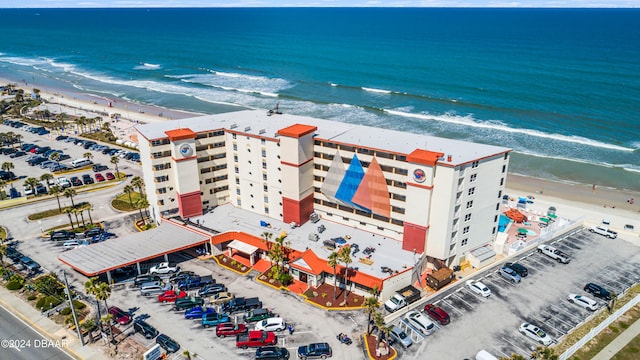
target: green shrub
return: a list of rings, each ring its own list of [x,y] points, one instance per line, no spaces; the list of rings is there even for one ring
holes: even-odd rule
[[[71,314],[71,308],[67,307],[68,308],[64,308],[60,313],[62,315],[66,316],[70,314]]]
[[[16,281],[12,280],[7,283],[6,288],[9,290],[17,290],[21,288],[22,288],[22,284],[18,281]]]
[[[27,299],[28,301],[32,301],[36,299],[37,296],[34,294],[32,294],[28,296]]]
[[[616,333],[620,332],[619,331],[618,327],[614,326],[615,325],[610,325],[609,328],[612,332]]]
[[[292,283],[293,281],[293,277],[287,272],[280,274],[279,279],[278,279],[282,285],[286,286]]]
[[[86,308],[87,305],[86,304],[82,302],[77,300],[73,300],[74,308],[78,310],[82,310],[82,309]]]
[[[62,302],[62,299],[56,298],[58,297],[48,296],[42,296],[37,300],[36,304],[36,308],[39,309],[43,308],[43,309],[47,310],[54,307],[58,305]]]

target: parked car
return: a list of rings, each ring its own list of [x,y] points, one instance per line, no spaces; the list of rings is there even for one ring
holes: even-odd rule
[[[423,314],[417,311],[409,311],[405,316],[405,320],[413,327],[424,335],[427,336],[432,334],[435,330],[435,324],[430,320]]]
[[[198,276],[200,275],[196,275],[193,271],[186,271],[182,270],[177,273],[175,273],[170,276],[169,281],[173,283],[177,283],[186,279],[190,277]]]
[[[228,315],[223,313],[222,314],[213,312],[215,313],[207,314],[205,314],[202,318],[201,323],[203,327],[208,328],[212,326],[216,326],[221,323],[225,323],[230,322],[230,319]]]
[[[268,318],[257,322],[255,326],[255,330],[273,331],[275,332],[282,331],[286,328],[286,324],[283,318],[279,317]]]
[[[261,309],[255,309],[250,311],[243,316],[244,323],[248,323],[260,321],[269,318],[277,316],[271,312],[271,310],[263,308],[259,308]]]
[[[545,346],[549,346],[553,343],[553,339],[543,330],[539,327],[535,325],[528,323],[524,323],[518,328],[521,333],[537,342],[538,342]]]
[[[108,310],[109,314],[113,315],[113,320],[119,324],[124,325],[128,324],[130,323],[132,319],[129,313],[124,312],[123,310],[115,306],[111,306]]]
[[[491,294],[491,290],[485,285],[482,282],[473,280],[470,280],[466,281],[465,286],[471,291],[481,296],[485,297],[489,297]]]
[[[100,164],[96,164],[92,166],[93,173],[94,172],[100,172],[108,169],[108,166]]]
[[[84,232],[85,237],[89,237],[88,238],[101,234],[104,230],[100,227],[94,227]]]
[[[204,304],[204,300],[200,297],[190,296],[182,298],[176,300],[174,306],[175,311],[176,310],[183,310],[191,308],[197,306],[201,306]]]
[[[210,297],[209,300],[210,304],[221,305],[229,302],[235,298],[234,294],[229,292],[220,292]]]
[[[221,323],[217,325],[216,330],[216,337],[236,336],[238,334],[244,333],[248,331],[246,324],[236,324],[232,322],[227,322],[225,323]]]
[[[289,359],[290,355],[289,351],[285,347],[269,346],[263,346],[256,349],[255,360],[285,360]]]
[[[450,321],[450,317],[448,313],[443,309],[433,304],[427,304],[424,308],[424,312],[442,325],[447,325]]]
[[[593,283],[587,283],[584,288],[584,292],[585,291],[591,294],[596,297],[607,301],[611,300],[611,293],[600,285]]]
[[[107,180],[114,180],[115,178],[114,174],[110,172],[107,172],[105,175]]]
[[[520,275],[517,274],[512,268],[508,267],[505,265],[499,269],[499,274],[505,279],[515,284],[516,283],[520,283],[521,279]]]
[[[332,357],[332,350],[328,343],[314,343],[298,347],[297,353],[299,359],[303,360],[308,359],[322,358],[323,359],[327,358]]]
[[[89,174],[86,174],[82,175],[82,180],[85,185],[92,184],[94,183],[94,181]]]
[[[582,307],[588,310],[593,311],[597,310],[598,306],[598,303],[594,300],[588,297],[580,295],[574,294],[569,294],[567,298],[567,300],[571,303],[573,303]]]
[[[144,275],[138,275],[134,281],[134,285],[136,286],[140,286],[144,283],[156,281],[161,281],[161,279],[159,276],[147,274],[142,274]]]
[[[167,283],[164,283],[160,281],[152,281],[154,282],[149,282],[141,284],[140,289],[140,294],[143,296],[150,296],[162,294],[166,291],[171,289],[171,284]]]
[[[20,260],[21,263],[30,271],[35,272],[39,270],[41,266],[36,262],[29,257],[27,256],[23,256]]]
[[[62,176],[57,178],[57,181],[61,188],[64,189],[71,187],[72,184],[71,183],[66,177]]]
[[[412,345],[413,341],[412,340],[401,328],[396,325],[395,324],[389,333],[389,336],[391,340],[399,344],[404,348],[408,348]]]
[[[186,310],[184,315],[185,319],[202,319],[203,316],[207,314],[212,314],[216,312],[213,308],[200,306],[196,306],[190,308]]]
[[[158,301],[163,303],[170,302],[174,302],[177,300],[175,299],[183,298],[187,296],[187,293],[183,291],[168,290],[158,296]]]
[[[80,245],[81,243],[80,241],[76,240],[68,240],[63,243],[63,249],[64,251],[74,249]]]
[[[95,176],[95,178],[97,182],[101,182],[105,181],[105,180],[104,176],[100,173],[96,173]]]
[[[82,186],[83,184],[81,180],[78,177],[74,176],[70,178],[70,181],[73,186]]]
[[[57,230],[59,231],[55,231],[50,234],[50,240],[55,241],[65,240],[74,239],[77,235],[73,232],[72,232],[65,230]]]
[[[178,272],[179,272],[180,268],[178,265],[171,265],[167,262],[162,262],[150,268],[149,271],[150,274],[172,274]]]
[[[159,334],[156,339],[156,343],[162,347],[167,353],[172,353],[176,352],[180,349],[180,345],[174,340],[168,336],[164,334]]]
[[[223,284],[215,283],[217,284],[211,284],[206,286],[198,291],[198,295],[202,297],[213,295],[227,290],[226,286]]]

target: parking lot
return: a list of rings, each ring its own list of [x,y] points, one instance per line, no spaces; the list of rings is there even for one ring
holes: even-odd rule
[[[598,302],[600,310],[606,311],[606,302],[582,291],[587,282],[598,283],[610,291],[619,294],[632,285],[640,281],[640,254],[635,246],[621,240],[612,240],[590,233],[584,228],[554,240],[550,243],[571,256],[570,264],[561,264],[535,250],[520,255],[514,260],[527,267],[529,274],[517,285],[499,275],[497,265],[475,277],[488,287],[493,294],[486,299],[468,290],[461,281],[428,301],[444,309],[451,318],[450,324],[442,326],[437,324],[437,331],[405,351],[401,350],[402,358],[473,358],[480,349],[484,349],[498,357],[508,357],[512,354],[527,355],[540,344],[518,332],[519,325],[525,322],[537,325],[556,341],[591,316],[592,312],[567,301],[567,295],[573,293],[590,297]],[[422,339],[408,327],[407,331],[414,340]]]
[[[354,312],[329,312],[315,307],[305,302],[302,297],[289,292],[277,290],[255,281],[255,273],[245,276],[223,269],[212,260],[198,260],[182,253],[169,255],[171,262],[179,263],[183,270],[189,270],[201,275],[212,275],[218,283],[222,283],[236,296],[252,297],[258,296],[263,303],[263,307],[270,309],[294,328],[293,335],[286,331],[278,332],[278,345],[288,348],[293,359],[298,346],[314,342],[327,342],[332,346],[334,359],[355,359],[363,357],[361,348],[357,345],[361,343],[362,324],[366,324],[366,317],[362,311]],[[142,317],[161,332],[167,334],[191,352],[197,353],[199,358],[208,359],[216,359],[224,357],[252,359],[256,349],[243,350],[235,348],[235,337],[217,338],[215,334],[215,326],[205,329],[198,320],[184,320],[184,311],[175,311],[171,303],[159,303],[156,296],[143,297],[131,282],[124,282],[122,286],[118,286],[112,293],[109,304],[118,306],[122,309],[132,311],[134,318]],[[345,331],[354,341],[353,345],[341,345],[335,335]],[[137,341],[150,346],[154,340],[148,340],[139,334],[135,334]],[[232,321],[242,322],[242,312],[231,316]],[[132,333],[131,325],[120,328],[125,332]],[[197,294],[197,290],[190,290],[189,294]],[[247,328],[252,329],[255,324],[249,324]],[[214,304],[214,309],[219,310]]]

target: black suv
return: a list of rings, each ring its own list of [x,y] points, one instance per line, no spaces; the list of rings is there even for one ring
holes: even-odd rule
[[[67,231],[65,230],[61,230],[59,231],[54,231],[50,236],[50,240],[55,241],[59,241],[73,239],[77,236],[74,232]]]
[[[134,322],[134,332],[138,332],[145,336],[145,338],[150,339],[156,337],[159,333],[157,329],[144,321],[137,318]]]
[[[90,238],[88,237],[93,237],[99,235],[105,231],[100,227],[95,227],[85,231],[85,237]]]
[[[156,339],[156,343],[162,347],[167,353],[173,353],[179,350],[180,346],[177,342],[168,336],[164,334],[160,334]]]
[[[584,288],[584,292],[585,291],[591,294],[596,297],[607,301],[611,300],[611,293],[607,290],[601,286],[594,283],[587,283]]]
[[[328,343],[313,343],[308,345],[302,346],[299,347],[297,353],[299,359],[303,360],[310,359],[321,358],[326,359],[324,358],[332,357],[332,350]]]
[[[98,172],[103,171],[108,169],[109,168],[105,165],[99,164],[94,164],[92,168],[93,172]]]
[[[505,266],[511,269],[515,272],[522,277],[527,277],[528,275],[528,269],[524,266],[520,264],[516,263],[506,263]]]
[[[82,175],[82,180],[85,185],[92,184],[94,183],[94,181],[89,174],[86,174]]]
[[[256,349],[255,358],[256,360],[271,359],[289,359],[290,355],[289,351],[286,348],[274,346],[266,346]]]

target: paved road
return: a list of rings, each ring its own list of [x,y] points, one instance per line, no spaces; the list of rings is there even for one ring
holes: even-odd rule
[[[4,360],[18,360],[22,359],[27,360],[40,359],[57,360],[55,359],[65,360],[73,358],[62,350],[66,345],[66,341],[63,340],[56,343],[44,337],[5,309],[4,307],[0,306],[0,357]]]

